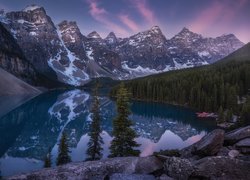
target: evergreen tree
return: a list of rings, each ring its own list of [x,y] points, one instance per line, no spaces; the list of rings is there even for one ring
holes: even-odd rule
[[[91,128],[89,133],[90,139],[88,143],[88,147],[87,152],[88,157],[87,160],[98,160],[102,158],[102,153],[100,152],[104,149],[101,147],[103,143],[103,140],[100,134],[101,134],[100,119],[100,105],[98,97],[98,83],[96,83],[96,86],[94,92],[94,101],[91,112],[92,112],[92,119]]]
[[[51,153],[51,148],[50,148],[48,153],[46,155],[44,161],[44,168],[52,167],[50,166],[52,165],[51,158],[52,158]]]
[[[232,109],[228,109],[230,110],[227,110],[226,117],[226,121],[229,122],[233,119],[232,118],[233,114]]]
[[[246,123],[249,124],[250,120],[250,97],[248,97],[246,102],[244,104],[242,108],[241,117],[241,119],[242,123]]]
[[[113,121],[113,133],[114,138],[111,143],[110,150],[111,152],[110,157],[119,157],[134,156],[138,156],[140,152],[139,150],[135,150],[134,148],[139,146],[140,145],[136,143],[134,139],[137,137],[136,133],[132,128],[133,123],[132,122],[128,117],[130,113],[129,106],[129,94],[123,83],[122,83],[118,91],[117,96],[117,110],[118,114],[116,118]]]
[[[58,150],[57,165],[60,165],[65,164],[71,162],[71,158],[69,154],[70,152],[68,144],[68,141],[67,136],[65,132],[63,132],[62,137],[61,137]]]
[[[166,103],[184,105],[188,105],[200,111],[210,111],[214,112],[218,110],[221,105],[224,110],[231,109],[235,115],[239,115],[241,106],[237,103],[238,97],[242,97],[246,96],[250,88],[250,62],[249,58],[244,58],[239,61],[235,61],[237,58],[233,61],[229,61],[221,63],[215,63],[209,66],[168,72],[151,76],[141,78],[129,81],[126,81],[126,86],[132,94],[132,98],[142,100],[162,102]],[[111,96],[116,96],[118,89],[118,85],[111,90]]]
[[[220,106],[218,113],[218,122],[220,123],[224,123],[225,122],[224,113],[222,106]]]

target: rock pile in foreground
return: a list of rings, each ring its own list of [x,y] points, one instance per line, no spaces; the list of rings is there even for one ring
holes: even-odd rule
[[[87,179],[134,180],[152,180],[156,179],[160,180],[181,179],[179,180],[192,179],[249,179],[250,175],[250,125],[225,134],[223,130],[218,129],[213,131],[205,136],[198,142],[188,147],[183,149],[179,152],[180,156],[178,157],[173,157],[162,155],[143,157],[121,157],[95,161],[72,163],[54,168],[43,169],[35,172],[10,177],[7,179],[33,179],[39,180],[48,179],[56,180],[67,179]]]

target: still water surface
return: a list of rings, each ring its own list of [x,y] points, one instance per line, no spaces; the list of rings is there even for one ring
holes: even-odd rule
[[[7,176],[23,172],[27,172],[39,169],[43,167],[43,160],[50,147],[52,150],[53,161],[54,165],[57,156],[58,142],[63,131],[69,135],[71,155],[73,161],[83,161],[86,157],[86,151],[89,138],[88,136],[91,120],[90,112],[92,100],[91,96],[88,92],[76,89],[68,91],[54,91],[43,94],[33,99],[0,118],[0,170],[2,176]],[[201,120],[196,118],[195,112],[189,109],[163,104],[157,103],[139,102],[135,101],[131,103],[131,118],[135,124],[135,128],[139,136],[136,140],[140,144],[141,156],[146,156],[162,149],[180,149],[192,144],[200,139],[207,133],[215,128],[215,123],[210,120]],[[104,141],[103,148],[104,159],[110,153],[108,148],[112,139],[111,133],[112,131],[112,120],[116,113],[115,102],[111,100],[106,96],[100,96],[101,105],[102,130],[102,136]]]

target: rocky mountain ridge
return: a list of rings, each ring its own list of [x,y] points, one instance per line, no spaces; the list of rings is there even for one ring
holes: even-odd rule
[[[233,34],[225,35],[215,38],[205,38],[201,35],[192,32],[186,28],[171,39],[166,39],[159,27],[155,26],[148,30],[134,35],[127,38],[117,38],[113,31],[104,39],[95,31],[85,36],[81,34],[76,22],[64,21],[56,25],[46,13],[45,8],[34,5],[30,5],[21,11],[4,13],[0,12],[0,21],[16,40],[28,61],[42,74],[52,79],[76,86],[82,86],[95,77],[110,77],[114,79],[129,79],[152,74],[178,69],[210,64],[226,56],[244,45]]]

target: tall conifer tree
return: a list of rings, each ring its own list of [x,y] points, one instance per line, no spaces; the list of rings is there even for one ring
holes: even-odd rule
[[[87,152],[88,157],[87,160],[98,160],[102,158],[102,153],[100,152],[104,149],[102,147],[103,141],[103,140],[101,136],[101,131],[102,133],[100,122],[101,121],[100,116],[100,105],[98,97],[98,88],[99,84],[97,81],[94,91],[94,101],[91,112],[92,112],[92,119],[91,128],[89,133],[90,139],[88,143],[88,147]]]
[[[52,165],[51,158],[52,160],[51,152],[51,148],[50,148],[48,153],[46,155],[44,161],[44,168],[52,167],[50,166]]]
[[[139,146],[139,144],[135,142],[135,138],[137,137],[136,133],[132,127],[130,127],[134,124],[132,122],[128,117],[130,113],[129,106],[129,94],[127,90],[124,85],[125,84],[121,84],[117,94],[117,116],[113,121],[113,133],[112,133],[114,137],[111,143],[110,149],[111,155],[110,153],[110,157],[119,157],[134,156],[138,156],[140,152],[139,150],[135,150],[134,148]]]
[[[62,137],[61,137],[58,150],[57,165],[60,165],[65,164],[71,162],[71,158],[69,154],[70,152],[68,144],[68,141],[67,136],[65,132],[63,132]]]

